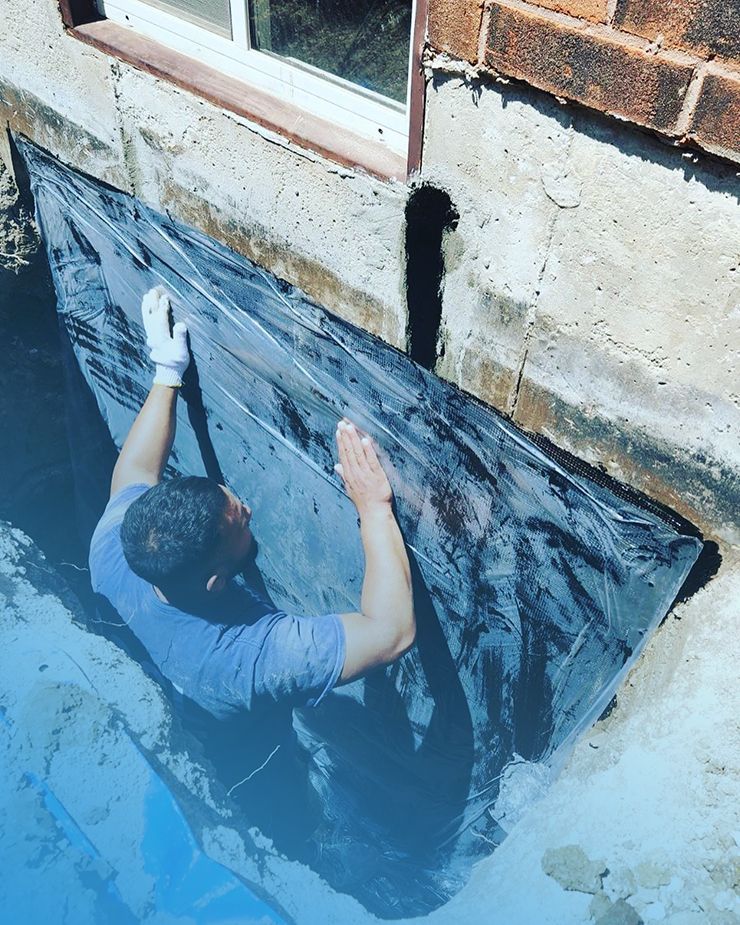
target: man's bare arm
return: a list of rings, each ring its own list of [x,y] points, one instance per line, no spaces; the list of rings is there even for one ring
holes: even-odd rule
[[[361,612],[341,614],[346,640],[346,656],[340,681],[347,682],[380,665],[387,664],[402,656],[413,644],[416,631],[410,568],[405,546],[392,507],[392,491],[369,438],[361,436],[350,422],[340,422],[337,434],[340,463],[337,469],[343,479],[347,492],[358,510],[365,561],[365,570],[361,601]]]
[[[169,457],[175,437],[177,388],[154,384],[125,441],[114,469],[111,486],[111,497],[128,485],[142,483],[153,486],[160,481]]]
[[[154,384],[125,441],[113,472],[111,487],[111,497],[130,484],[142,483],[152,485],[160,481],[169,457],[175,437],[177,396],[184,372],[189,362],[189,353],[187,345],[187,329],[183,323],[176,324],[170,334],[170,298],[161,286],[146,293],[142,302],[142,318],[147,336],[147,344],[151,349],[150,357],[156,364]]]

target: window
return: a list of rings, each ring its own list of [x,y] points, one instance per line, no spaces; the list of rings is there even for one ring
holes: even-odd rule
[[[405,156],[408,143],[410,64],[414,0],[97,0],[98,12],[109,20],[130,28],[199,61],[291,103],[302,110],[387,146],[392,151]]]

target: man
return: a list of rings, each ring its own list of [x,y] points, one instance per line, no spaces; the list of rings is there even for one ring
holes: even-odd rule
[[[90,570],[94,590],[107,599],[148,652],[156,667],[179,691],[218,718],[283,704],[292,706],[317,704],[335,686],[400,657],[414,643],[415,625],[409,563],[393,510],[391,487],[369,439],[345,419],[337,425],[336,437],[340,462],[335,468],[359,514],[365,565],[360,611],[311,617],[286,614],[234,581],[252,555],[251,509],[224,486],[205,478],[191,477],[161,480],[175,437],[177,395],[189,360],[186,325],[178,322],[170,332],[170,300],[161,286],[146,294],[142,303],[143,321],[156,370],[152,389],[131,429],[114,468],[110,500],[91,541]]]

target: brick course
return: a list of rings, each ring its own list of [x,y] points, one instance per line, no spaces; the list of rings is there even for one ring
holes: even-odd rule
[[[615,26],[627,32],[653,40],[662,34],[665,44],[697,53],[703,56],[716,55],[731,59],[740,59],[740,0],[618,0],[614,22]]]
[[[694,117],[690,134],[701,146],[724,156],[737,156],[736,152],[740,151],[740,75],[710,74],[706,75]]]
[[[608,0],[534,0],[537,6],[563,13],[576,17],[597,22],[607,22]]]
[[[535,13],[494,2],[492,9],[485,62],[491,67],[507,75],[524,80],[551,93],[581,102],[599,110],[616,114],[639,124],[667,132],[674,131],[693,70],[691,66],[666,60],[625,44],[588,33],[576,26],[570,27]]]
[[[428,19],[428,36],[431,45],[438,50],[446,52],[456,57],[473,62],[477,61],[482,14],[482,0],[430,0]]]
[[[646,127],[684,143],[688,141],[735,161],[740,161],[740,0],[615,0],[572,0],[488,0],[489,16],[483,17],[484,0],[429,0],[429,40],[431,47],[502,75],[520,79],[543,90]],[[688,109],[686,95],[693,76],[699,80],[709,61],[709,69],[693,112]],[[487,23],[482,61],[479,56],[482,23]]]

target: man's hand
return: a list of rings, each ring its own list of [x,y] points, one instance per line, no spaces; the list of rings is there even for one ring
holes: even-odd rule
[[[371,507],[381,505],[389,505],[392,499],[392,492],[390,484],[378,460],[375,450],[369,437],[361,436],[350,421],[343,419],[337,426],[337,441],[340,463],[335,466],[335,470],[341,477],[348,495],[355,505],[361,517]]]
[[[360,612],[342,614],[346,645],[345,660],[341,676],[342,683],[351,680],[373,668],[393,661],[410,648],[415,639],[415,621],[410,570],[406,549],[392,509],[392,489],[370,439],[359,433],[352,423],[345,419],[339,422],[336,434],[340,463],[334,468],[342,478],[346,489],[360,516],[361,537],[365,556],[365,567]]]
[[[189,363],[190,357],[187,342],[187,327],[182,323],[175,324],[171,336],[170,331],[170,297],[163,287],[157,287],[146,293],[142,301],[142,316],[151,358],[157,365],[153,386],[124,443],[113,473],[111,488],[111,497],[129,485],[141,483],[153,486],[160,481],[173,445],[176,423],[177,388],[182,385],[182,376]]]
[[[182,321],[175,324],[170,335],[170,296],[162,286],[157,286],[146,293],[142,301],[142,318],[147,338],[147,345],[151,350],[150,357],[156,364],[154,384],[176,387],[182,386],[182,377],[190,361],[190,356],[187,341],[187,327]]]

